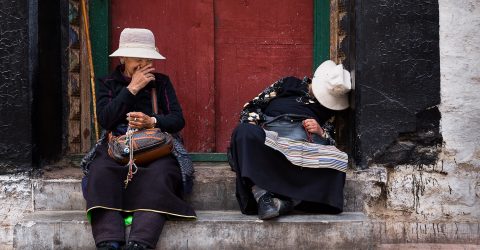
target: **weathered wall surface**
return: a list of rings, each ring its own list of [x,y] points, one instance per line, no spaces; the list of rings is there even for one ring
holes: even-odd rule
[[[468,167],[460,171],[466,172],[469,166],[479,171],[480,165],[480,107],[479,103],[480,91],[480,37],[478,33],[480,29],[480,2],[473,0],[462,0],[456,1],[440,0],[440,33],[442,82],[441,91],[442,132],[446,145],[446,155],[463,167]]]
[[[29,171],[32,167],[32,151],[33,153],[31,112],[32,106],[32,90],[31,77],[34,71],[32,62],[35,58],[36,47],[32,46],[35,42],[31,39],[35,31],[30,29],[32,25],[30,17],[34,14],[31,5],[36,1],[26,1],[7,0],[1,1],[0,22],[0,111],[1,115],[0,122],[0,239],[0,249],[11,249],[14,225],[22,217],[24,212],[31,211],[31,186],[29,177],[25,174],[13,174],[11,173]]]
[[[19,171],[31,168],[32,164],[32,152],[33,148],[32,139],[31,111],[32,105],[31,86],[30,76],[32,69],[29,61],[34,58],[31,52],[29,28],[29,1],[22,1],[8,0],[2,2],[2,11],[0,11],[0,56],[1,60],[0,67],[0,111],[1,115],[0,122],[0,174],[5,173]]]
[[[13,241],[13,233],[15,224],[23,217],[24,213],[30,212],[33,210],[32,197],[32,187],[30,177],[25,174],[16,174],[14,175],[4,175],[0,176],[0,199],[1,203],[0,210],[0,249],[11,249]]]
[[[365,204],[364,209],[369,216],[376,219],[385,219],[386,223],[384,235],[389,235],[387,241],[394,241],[402,238],[411,242],[422,241],[422,235],[432,235],[429,241],[442,239],[441,234],[479,244],[480,234],[478,227],[480,220],[480,107],[478,101],[480,97],[480,37],[477,32],[480,28],[480,1],[459,1],[439,0],[440,67],[441,71],[440,86],[441,102],[438,106],[441,116],[439,129],[443,139],[443,144],[438,146],[438,159],[431,164],[401,164],[391,167],[384,164],[373,164],[366,170],[356,172],[354,178],[368,180],[373,173],[384,173],[386,178],[376,179],[368,185],[361,187]],[[424,68],[411,68],[426,76],[430,71]],[[466,222],[460,234],[450,230]],[[421,97],[428,101],[430,91]],[[439,223],[450,226],[438,227]],[[421,227],[414,224],[423,223]],[[427,156],[432,151],[426,151]],[[409,45],[415,47],[415,43]]]
[[[442,115],[441,128],[445,143],[443,161],[445,170],[448,174],[446,177],[451,187],[450,193],[453,194],[443,207],[454,214],[461,213],[480,220],[480,107],[479,103],[480,95],[480,37],[477,32],[480,28],[480,2],[473,0],[462,0],[456,1],[440,0],[440,48],[442,77],[441,82],[441,95],[442,103],[440,107]]]
[[[441,145],[442,139],[439,129],[440,114],[438,108],[440,101],[440,83],[438,1],[397,1],[357,0],[355,8],[355,119],[355,159],[357,166],[363,168],[376,163],[394,166],[401,164],[434,164],[438,158],[437,146]]]

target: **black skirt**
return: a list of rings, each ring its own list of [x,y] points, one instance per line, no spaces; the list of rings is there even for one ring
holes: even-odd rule
[[[164,214],[168,217],[176,217],[192,219],[197,218],[193,208],[182,199],[182,181],[180,169],[176,160],[173,156],[169,156],[163,157],[152,162],[145,166],[139,165],[137,173],[134,174],[126,189],[124,184],[128,171],[127,167],[116,162],[108,156],[107,149],[107,145],[103,144],[97,148],[96,156],[91,164],[86,192],[87,212],[99,208],[115,210],[124,212],[147,211],[155,212]]]
[[[229,154],[229,160],[230,164],[237,174],[236,183],[236,195],[242,212],[246,214],[257,214],[257,205],[250,188],[254,185],[280,196],[283,196],[302,201],[296,208],[304,211],[335,214],[343,211],[343,190],[346,176],[344,172],[332,169],[304,168],[294,165],[281,153],[265,145],[265,131],[259,126],[244,123],[238,125],[233,132]]]

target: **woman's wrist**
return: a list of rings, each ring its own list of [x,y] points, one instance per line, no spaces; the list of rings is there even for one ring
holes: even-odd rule
[[[127,86],[127,88],[131,94],[136,95],[137,94],[139,90],[134,88],[130,86]]]
[[[320,128],[320,130],[318,134],[320,136],[324,138],[328,137],[327,136],[327,135],[326,131],[322,128]]]

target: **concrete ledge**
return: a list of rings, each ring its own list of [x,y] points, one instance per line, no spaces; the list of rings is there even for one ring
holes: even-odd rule
[[[84,200],[81,188],[81,180],[77,179],[53,179],[51,180],[37,179],[32,180],[33,196],[33,205],[35,211],[40,210],[78,210],[85,209],[85,200]]]
[[[195,163],[196,175],[193,191],[186,199],[196,210],[238,210],[238,205],[235,196],[235,174],[226,163]],[[48,175],[40,179],[33,179],[34,211],[41,211],[72,210],[84,210],[85,204],[81,189],[81,175],[76,177],[69,173],[57,174],[51,171]],[[363,211],[364,198],[362,192],[368,186],[376,180],[356,178],[356,174],[349,174],[353,178],[347,178],[345,186],[345,197],[344,212],[359,212]],[[78,175],[79,169],[73,168],[70,170],[73,171]],[[63,174],[70,177],[68,179],[60,178]],[[54,176],[54,178],[47,178],[50,176]]]
[[[409,222],[390,220],[376,220],[372,221],[372,236],[374,241],[379,243],[388,244],[422,243],[436,243],[449,244],[453,243],[470,244],[475,244],[480,246],[480,221],[407,221]]]
[[[426,243],[422,244],[411,243],[409,244],[382,244],[377,247],[377,249],[382,250],[403,250],[407,249],[412,250],[467,250],[476,250],[480,249],[480,245],[466,244],[430,244]]]
[[[192,192],[186,199],[196,210],[237,210],[239,209],[237,201],[235,197],[235,172],[231,171],[229,166],[223,164],[215,166],[203,165],[199,165],[195,166],[195,171],[196,169],[194,184]]]
[[[196,165],[196,178],[194,182],[194,188],[191,195],[187,196],[186,199],[196,210],[234,210],[239,208],[235,197],[235,173],[230,170],[225,164],[218,165]],[[49,179],[43,178],[33,180],[34,210],[39,211],[76,210],[81,210],[85,209],[85,202],[81,188],[81,178],[59,179],[61,178]]]
[[[246,216],[234,211],[198,211],[198,221],[168,221],[156,249],[335,249],[369,249],[371,243],[370,239],[371,225],[362,213],[345,213],[338,215],[295,215],[285,216],[275,220],[265,221],[258,220],[256,216]],[[84,212],[80,211],[54,212],[46,211],[44,212],[36,212],[26,216],[22,221],[15,226],[14,239],[14,248],[19,249],[95,249],[89,223],[86,220]]]
[[[268,221],[258,220],[256,216],[247,216],[235,211],[197,211],[198,221],[168,221],[161,236],[157,249],[376,249],[407,249],[401,247],[406,245],[408,249],[423,249],[414,246],[431,246],[440,245],[444,248],[429,248],[433,249],[449,249],[448,246],[454,247],[463,246],[467,248],[450,248],[454,249],[480,249],[480,222],[476,221],[472,222],[466,221],[407,222],[388,220],[371,220],[361,213],[343,213],[339,215],[327,215],[295,214]],[[13,244],[16,249],[94,249],[90,226],[83,211],[43,211],[30,214],[25,217],[15,226]]]

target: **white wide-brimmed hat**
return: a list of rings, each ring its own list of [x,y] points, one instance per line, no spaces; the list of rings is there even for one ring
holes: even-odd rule
[[[332,110],[343,110],[349,107],[348,93],[351,89],[351,82],[350,73],[344,69],[342,64],[337,65],[332,60],[327,60],[320,65],[315,72],[312,81],[312,86],[313,94],[320,104]]]
[[[157,59],[165,59],[165,57],[158,53],[157,49],[155,45],[155,39],[153,34],[150,30],[146,29],[134,28],[125,28],[120,35],[119,44],[119,48],[109,56],[112,57],[132,57],[136,58]]]

